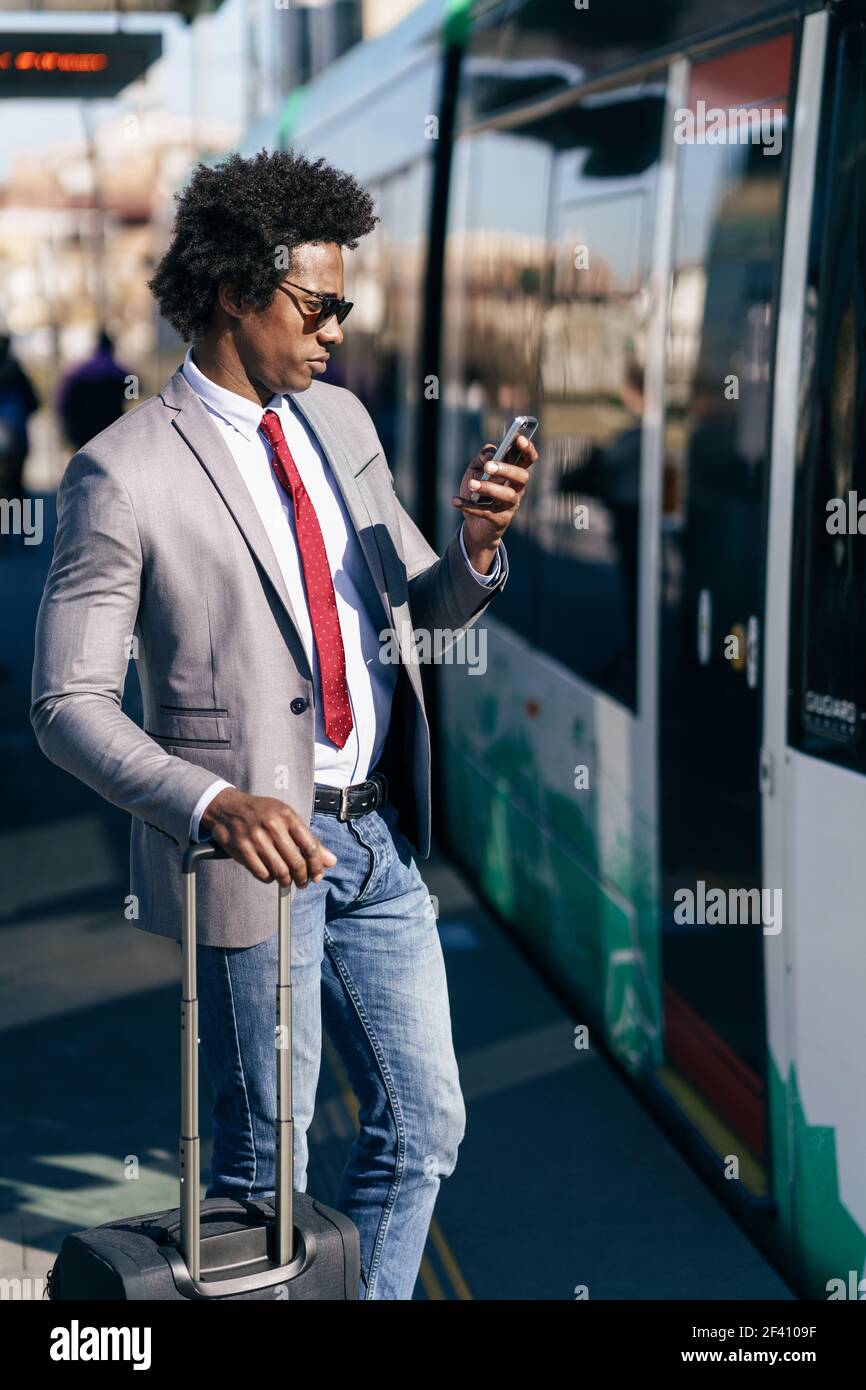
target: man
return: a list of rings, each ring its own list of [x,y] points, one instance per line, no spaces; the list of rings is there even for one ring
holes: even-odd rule
[[[211,862],[198,885],[200,1054],[215,1095],[213,1167],[207,1196],[265,1197],[274,1191],[276,906],[264,883],[296,884],[293,936],[295,1187],[303,1192],[324,1022],[358,1097],[360,1125],[336,1202],[360,1230],[363,1299],[411,1299],[440,1179],[452,1172],[466,1121],[452,1043],[443,959],[432,907],[412,853],[430,851],[429,734],[410,630],[461,630],[476,620],[507,576],[502,536],[517,509],[535,451],[526,440],[521,465],[499,468],[500,481],[480,484],[484,450],[465,472],[465,492],[494,497],[493,511],[454,498],[465,519],[439,560],[401,506],[372,420],[353,393],[320,380],[346,314],[341,247],[351,247],[376,224],[370,197],[350,176],[288,152],[199,166],[180,199],[173,240],[150,285],[164,315],[192,347],[164,390],[100,434],[72,459],[58,493],[58,538],[37,625],[32,721],[45,754],[132,814],[132,884],[143,930],[179,936],[181,848],[192,838],[211,835],[235,862]],[[137,660],[144,705],[144,730],[125,717],[120,706],[128,655]],[[379,660],[387,633],[397,636],[400,663]]]

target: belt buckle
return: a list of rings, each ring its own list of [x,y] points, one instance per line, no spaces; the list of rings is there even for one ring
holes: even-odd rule
[[[345,823],[349,818],[349,808],[348,787],[343,786],[340,792],[340,807],[338,813],[338,820]]]

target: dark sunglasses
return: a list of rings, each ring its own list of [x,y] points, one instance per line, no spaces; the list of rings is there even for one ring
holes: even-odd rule
[[[324,326],[332,316],[336,316],[339,325],[344,321],[353,307],[353,303],[337,296],[314,291],[293,282],[286,281],[285,283],[301,290],[307,295],[320,301],[320,308],[316,313],[315,327],[318,329]],[[283,289],[285,285],[281,284],[278,288]]]

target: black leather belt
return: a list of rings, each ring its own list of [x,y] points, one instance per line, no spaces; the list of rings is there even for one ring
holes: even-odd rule
[[[383,774],[375,773],[367,780],[341,788],[315,784],[314,811],[336,815],[341,822],[356,818],[376,809],[387,800],[387,781]]]

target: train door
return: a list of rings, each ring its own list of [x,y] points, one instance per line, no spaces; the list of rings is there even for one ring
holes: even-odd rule
[[[742,1187],[760,1200],[766,1191],[764,935],[773,929],[774,898],[761,897],[760,770],[764,560],[769,462],[770,384],[780,252],[793,36],[785,34],[693,63],[678,131],[677,191],[666,371],[659,633],[660,655],[659,732],[661,907],[665,1064],[658,1077],[719,1154],[737,1154]]]

